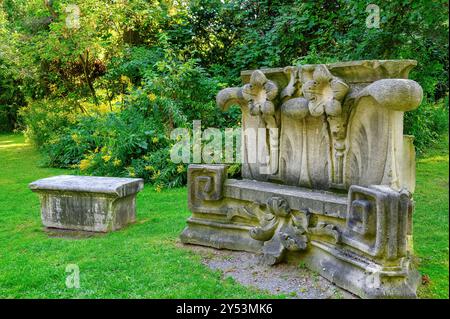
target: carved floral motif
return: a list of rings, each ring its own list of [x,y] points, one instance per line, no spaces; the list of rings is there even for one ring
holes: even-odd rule
[[[343,158],[345,151],[345,141],[347,121],[347,117],[346,110],[343,111],[342,102],[349,90],[349,86],[339,78],[332,75],[325,65],[318,65],[314,70],[312,78],[304,84],[302,89],[305,97],[309,100],[308,105],[309,112],[313,116],[320,116],[325,114],[328,124],[328,129],[332,145],[332,150],[330,166],[331,185],[335,187],[342,187],[343,183]]]
[[[290,213],[290,209],[286,201],[279,197],[273,197],[268,200],[266,207],[266,212],[262,216],[260,221],[261,225],[251,229],[250,233],[251,237],[257,240],[264,241],[268,241],[274,236],[275,232],[279,225],[283,220],[283,218],[287,217]]]
[[[268,199],[266,204],[262,205],[265,209],[259,214],[254,214],[258,216],[260,225],[255,227],[250,230],[250,236],[255,239],[260,241],[264,241],[263,253],[264,263],[271,265],[280,262],[285,257],[286,250],[295,251],[306,249],[308,239],[306,235],[307,221],[293,215],[286,200],[280,197],[275,196]]]
[[[328,115],[335,116],[340,115],[342,110],[341,102],[347,93],[349,89],[348,85],[338,78],[332,75],[328,69],[323,65],[318,65],[313,73],[313,78],[305,83],[302,89],[305,97],[309,100],[308,106],[311,116],[319,116],[325,113]]]
[[[318,65],[312,70],[312,74],[308,73],[309,70],[304,70],[300,67],[288,67],[284,69],[284,73],[289,77],[289,82],[282,92],[281,96],[283,103],[281,107],[283,115],[295,120],[301,120],[302,126],[304,131],[301,136],[302,144],[305,150],[302,154],[302,166],[301,171],[303,184],[309,180],[308,174],[310,169],[307,166],[307,148],[310,147],[307,142],[307,131],[306,127],[308,126],[307,116],[317,117],[322,116],[328,132],[328,139],[331,147],[329,156],[329,185],[333,187],[337,187],[341,188],[343,184],[343,158],[345,151],[345,141],[347,121],[347,109],[343,108],[342,103],[349,89],[348,85],[337,77],[332,75],[325,65]],[[303,83],[305,78],[310,79]],[[307,185],[311,185],[308,181]]]
[[[268,168],[262,171],[268,174],[275,174],[278,170],[279,144],[279,136],[278,131],[279,123],[277,123],[275,98],[276,99],[278,95],[278,87],[274,82],[267,79],[263,72],[257,70],[252,73],[249,83],[243,86],[242,91],[243,99],[248,102],[249,113],[253,116],[258,116],[260,120],[260,127],[268,129],[268,133],[269,139],[266,143],[266,149],[268,153],[269,163],[264,163]]]
[[[340,233],[337,227],[334,225],[322,222],[312,225],[309,211],[303,213],[291,210],[286,200],[281,197],[275,196],[268,199],[266,204],[261,204],[255,203],[241,211],[229,215],[229,220],[237,215],[244,218],[257,218],[260,224],[250,230],[250,235],[253,239],[264,242],[263,250],[265,263],[271,265],[282,261],[285,255],[286,251],[300,251],[306,249],[309,239],[309,235],[329,236],[333,238],[335,243],[340,240]]]
[[[263,72],[257,70],[252,73],[249,84],[244,85],[242,92],[243,97],[248,103],[250,114],[255,116],[258,115],[262,116],[265,121],[271,124],[272,119],[275,115],[275,105],[273,101],[277,96],[278,92],[278,88],[275,83],[267,79]]]

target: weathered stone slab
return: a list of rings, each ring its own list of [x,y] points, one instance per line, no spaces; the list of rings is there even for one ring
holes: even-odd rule
[[[287,202],[292,209],[303,211],[308,211],[327,216],[345,218],[347,210],[347,195],[324,191],[277,184],[266,182],[260,182],[253,180],[243,180],[229,179],[225,181],[224,196],[228,198],[263,203],[266,201],[268,196],[282,196]]]
[[[29,184],[29,188],[39,195],[41,203],[41,214],[43,225],[49,228],[76,230],[96,232],[107,232],[119,229],[130,223],[134,222],[136,217],[136,195],[143,187],[144,183],[142,179],[86,176],[79,176],[63,175],[38,180]]]

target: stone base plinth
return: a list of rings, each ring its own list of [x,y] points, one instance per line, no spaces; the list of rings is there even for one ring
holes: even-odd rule
[[[30,189],[39,195],[41,203],[41,214],[43,225],[48,228],[52,228],[93,232],[107,232],[119,229],[130,223],[134,222],[136,217],[136,195],[143,187],[143,179],[138,179],[63,175],[39,180],[29,184]]]
[[[321,191],[260,181],[226,179],[226,167],[222,165],[191,165],[189,169],[189,208],[193,213],[180,237],[183,243],[213,247],[219,249],[225,249],[254,252],[262,254],[264,262],[268,265],[284,262],[302,263],[339,286],[363,298],[415,298],[420,276],[412,265],[412,253],[409,248],[409,222],[413,204],[407,193],[396,191],[384,186],[371,186],[367,188],[358,186],[351,187],[348,193],[342,192]]]

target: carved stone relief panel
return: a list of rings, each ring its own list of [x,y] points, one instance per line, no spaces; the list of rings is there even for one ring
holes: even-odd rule
[[[406,255],[407,246],[408,216],[412,203],[410,198],[410,194],[406,191],[398,192],[386,186],[374,186],[367,188],[356,186],[351,186],[348,197],[348,204],[347,223],[343,238],[344,243],[372,256],[382,259],[395,260]]]
[[[322,189],[347,189],[352,185],[368,186],[374,184],[388,185],[398,190],[404,187],[413,190],[413,179],[404,168],[403,160],[406,154],[403,147],[404,141],[402,132],[403,112],[416,108],[422,97],[422,91],[419,85],[413,81],[404,79],[383,79],[384,73],[391,78],[398,73],[403,77],[412,65],[412,61],[378,61],[358,61],[346,64],[290,66],[285,68],[247,71],[242,74],[245,84],[242,88],[223,89],[217,96],[218,105],[223,108],[233,103],[241,105],[242,113],[243,177],[263,181],[276,181],[291,185]],[[366,74],[367,82],[360,80],[361,74]],[[249,127],[254,131],[247,135]]]
[[[189,187],[188,198],[189,207],[194,213],[197,209],[201,208],[204,202],[217,201],[223,199],[223,185],[227,175],[226,165],[203,165],[191,164],[188,169],[188,183]]]
[[[340,79],[332,75],[324,65],[319,65],[308,72],[303,72],[303,68],[287,68],[285,72],[290,76],[290,80],[282,95],[284,102],[281,107],[282,114],[281,143],[282,147],[281,160],[282,180],[289,184],[315,188],[327,189],[331,186],[341,186],[343,182],[343,161],[345,146],[347,112],[343,110],[342,103],[349,89],[348,85]]]
[[[256,126],[247,126],[247,129],[251,128],[256,129],[263,129],[263,131],[259,130],[255,131],[257,140],[255,150],[254,147],[255,141],[248,141],[250,136],[246,135],[244,145],[249,152],[246,154],[253,154],[255,151],[258,171],[252,170],[252,175],[274,175],[278,172],[279,154],[279,131],[280,123],[278,106],[275,100],[278,96],[279,91],[275,82],[268,80],[262,71],[257,70],[252,73],[249,83],[243,86],[242,93],[244,100],[248,102],[248,113],[245,114],[248,121],[248,117],[253,117],[253,123],[256,119]]]

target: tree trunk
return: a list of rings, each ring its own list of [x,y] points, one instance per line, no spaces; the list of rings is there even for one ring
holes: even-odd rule
[[[80,54],[79,57],[83,68],[83,72],[85,76],[87,84],[89,88],[94,99],[95,104],[97,105],[99,104],[98,99],[96,95],[95,89],[93,86],[93,84],[89,76],[89,50],[86,50],[84,55],[85,55],[85,58],[83,58],[83,55]]]

